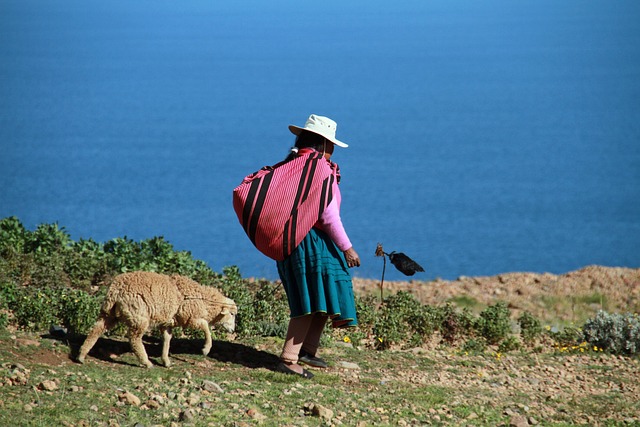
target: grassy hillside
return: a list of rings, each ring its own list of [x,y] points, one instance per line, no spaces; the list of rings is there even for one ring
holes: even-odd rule
[[[280,284],[244,278],[234,266],[217,274],[186,252],[178,252],[161,236],[135,243],[125,237],[102,243],[89,240],[74,241],[58,224],[44,224],[30,232],[15,218],[0,219],[0,425],[33,426],[55,425],[80,426],[203,426],[452,425],[456,426],[547,425],[640,426],[640,321],[637,315],[640,270],[592,266],[563,275],[512,273],[491,277],[463,278],[453,281],[384,283],[382,302],[377,281],[355,281],[360,327],[344,331],[327,330],[322,342],[322,356],[329,361],[329,369],[312,369],[316,376],[309,381],[275,372],[289,314]],[[177,330],[171,348],[172,368],[156,366],[149,370],[139,367],[121,328],[100,339],[83,366],[73,360],[96,316],[111,277],[131,269],[184,274],[205,285],[218,287],[239,304],[236,334],[215,333],[214,348],[207,358],[200,354],[203,337],[191,330]],[[153,363],[159,363],[160,343],[151,330],[144,341]]]

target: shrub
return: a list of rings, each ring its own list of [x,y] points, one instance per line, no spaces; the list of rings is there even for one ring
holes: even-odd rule
[[[9,324],[9,319],[8,314],[4,312],[0,312],[0,329],[6,329],[6,328]]]
[[[520,327],[520,334],[525,344],[532,344],[536,339],[542,335],[543,329],[540,321],[536,318],[529,312],[524,312],[518,319],[518,323]]]
[[[452,304],[449,303],[436,310],[438,314],[438,319],[439,329],[443,339],[447,343],[451,345],[459,338],[466,335],[473,335],[474,318],[471,312],[468,308],[465,308],[459,313]]]
[[[486,350],[487,344],[486,340],[482,337],[477,338],[471,338],[465,341],[461,349],[461,351],[472,354],[481,354]]]
[[[437,319],[433,312],[419,302],[408,292],[402,291],[385,299],[384,303],[380,308],[374,323],[373,329],[376,339],[376,348],[385,349],[397,344],[407,343],[414,346],[422,343],[431,336],[437,325]]]
[[[17,298],[15,285],[12,283],[4,280],[0,280],[0,328],[5,329],[9,324],[9,317],[7,312],[15,302],[16,298]]]
[[[0,257],[4,257],[11,253],[23,253],[25,248],[25,239],[27,232],[21,222],[14,216],[0,219]]]
[[[549,334],[559,347],[567,347],[576,346],[584,340],[584,335],[581,329],[573,326],[569,326],[559,330],[550,329]]]
[[[107,256],[107,261],[109,269],[117,273],[140,270],[149,271],[158,271],[154,261],[146,259],[142,251],[141,245],[126,237],[113,239],[104,244],[104,251]]]
[[[480,315],[476,322],[476,329],[481,336],[485,338],[488,344],[497,344],[501,341],[511,332],[510,313],[505,302],[500,302],[496,304],[488,307],[480,313]]]
[[[376,315],[376,308],[377,306],[376,299],[373,295],[369,295],[363,296],[355,295],[356,310],[358,321],[360,328],[364,329],[368,325],[370,326],[374,324]]]
[[[287,332],[289,316],[289,309],[285,293],[282,286],[265,280],[258,281],[258,286],[253,299],[253,315],[257,323],[255,332],[259,335],[264,336],[276,336],[284,338]]]
[[[586,321],[582,329],[585,339],[589,344],[613,353],[630,355],[640,352],[640,320],[637,314],[611,314],[599,310],[595,317]]]
[[[56,222],[53,224],[42,224],[38,225],[35,231],[31,233],[27,233],[25,241],[25,252],[34,253],[38,257],[45,257],[56,253],[60,253],[69,249],[72,243],[72,239],[63,226],[61,229]]]
[[[9,307],[14,314],[18,326],[28,330],[38,331],[43,330],[48,330],[51,325],[56,324],[60,324],[58,316],[60,312],[60,295],[57,289],[50,288],[38,289],[30,287],[22,287],[16,289],[16,299]]]
[[[90,239],[86,240],[81,239],[77,242],[74,242],[71,246],[71,250],[66,252],[64,260],[64,270],[68,276],[73,287],[85,289],[93,285],[97,285],[109,272],[107,261],[107,256],[103,249],[103,245]]]
[[[101,305],[102,298],[97,298],[84,291],[75,289],[68,289],[60,293],[60,311],[57,316],[61,324],[66,328],[70,334],[86,334],[91,329],[99,314]]]
[[[511,335],[506,337],[498,346],[498,352],[502,353],[506,353],[512,351],[521,349],[521,344],[516,336]]]
[[[9,309],[15,305],[16,301],[19,297],[17,288],[15,284],[11,282],[3,280],[4,281],[0,281],[0,310],[5,309]]]

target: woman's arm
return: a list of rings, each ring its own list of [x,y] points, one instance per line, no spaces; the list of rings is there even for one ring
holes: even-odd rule
[[[349,267],[360,266],[360,259],[353,247],[344,228],[340,215],[340,206],[341,198],[339,190],[336,185],[334,189],[334,197],[321,216],[316,224],[316,226],[328,234],[341,251],[343,251]]]

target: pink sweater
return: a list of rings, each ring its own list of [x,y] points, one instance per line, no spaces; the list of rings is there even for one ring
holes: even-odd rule
[[[345,230],[340,217],[341,194],[337,182],[334,181],[332,190],[333,194],[332,200],[323,212],[318,221],[314,226],[327,233],[330,238],[334,241],[340,250],[345,251],[351,248],[352,245]]]

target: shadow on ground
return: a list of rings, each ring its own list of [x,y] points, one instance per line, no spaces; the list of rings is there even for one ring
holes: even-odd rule
[[[280,360],[276,355],[242,344],[226,341],[213,340],[213,345],[208,357],[223,363],[231,363],[254,369],[263,368],[274,371]],[[128,340],[105,337],[101,337],[88,354],[88,358],[94,358],[105,362],[133,366],[139,365],[119,359],[123,354],[132,352]],[[204,339],[187,339],[175,338],[171,340],[170,357],[173,361],[177,360],[188,363],[193,362],[180,356],[188,355],[196,357],[201,355]],[[158,366],[162,348],[162,341],[156,337],[145,336],[143,342],[147,353],[152,363]],[[82,335],[71,337],[62,337],[43,334],[42,338],[53,339],[65,342],[71,350],[69,357],[75,361],[80,348],[86,336]]]

